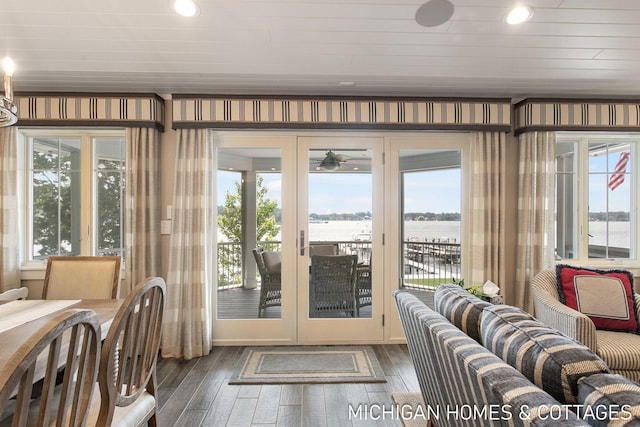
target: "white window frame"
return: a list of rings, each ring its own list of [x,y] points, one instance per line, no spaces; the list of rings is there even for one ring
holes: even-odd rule
[[[32,260],[32,246],[33,233],[32,228],[33,220],[31,174],[32,161],[31,154],[31,139],[36,138],[50,137],[55,138],[80,138],[81,154],[80,181],[89,185],[82,185],[80,193],[81,200],[80,225],[83,234],[80,243],[80,255],[93,255],[98,251],[93,238],[96,234],[94,209],[97,194],[95,190],[94,173],[95,169],[93,139],[98,138],[126,138],[125,129],[114,129],[52,128],[19,128],[18,133],[19,152],[18,161],[21,166],[20,205],[23,212],[21,219],[21,257],[23,270],[42,269],[46,266],[46,260]]]
[[[587,266],[595,268],[612,268],[616,267],[631,268],[637,268],[640,249],[640,218],[638,218],[638,205],[640,198],[640,162],[636,160],[640,152],[640,134],[631,133],[559,132],[556,136],[556,143],[563,142],[577,142],[576,151],[575,173],[576,179],[573,184],[577,187],[574,195],[577,241],[576,245],[577,253],[574,258],[563,258],[557,259],[557,263],[566,263]],[[625,142],[630,144],[631,152],[631,160],[627,166],[627,171],[631,172],[630,225],[631,229],[630,252],[630,258],[589,258],[589,242],[588,238],[589,222],[588,204],[589,200],[589,164],[588,141],[600,141]]]

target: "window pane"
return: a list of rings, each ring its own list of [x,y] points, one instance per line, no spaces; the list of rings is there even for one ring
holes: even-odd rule
[[[69,138],[34,138],[32,142],[32,175],[33,215],[32,232],[33,238],[31,255],[35,259],[45,259],[48,255],[65,254],[79,254],[80,246],[80,177],[79,173],[80,157],[80,140]]]
[[[636,230],[633,220],[635,216],[632,208],[634,204],[633,152],[637,141],[633,135],[575,134],[560,134],[556,147],[556,253],[558,258],[582,260],[593,259],[629,259],[635,256],[634,243]]]
[[[577,240],[578,236],[577,227],[576,185],[577,181],[575,171],[576,154],[577,142],[558,142],[556,146],[556,199],[555,208],[556,250],[555,248],[556,257],[564,259],[573,259],[577,257]]]
[[[96,210],[95,215],[95,243],[97,255],[118,255],[123,256],[123,216],[123,205],[122,201],[125,185],[125,177],[124,166],[125,160],[124,145],[124,138],[95,138],[94,142],[95,160],[94,170]]]
[[[631,191],[630,144],[617,142],[596,143],[589,143],[589,189],[588,193],[589,219],[589,258],[630,258],[631,238],[632,229],[630,219],[632,195]]]
[[[403,273],[402,288],[428,288],[461,279],[461,203],[462,197],[461,180],[462,176],[460,151],[456,150],[400,150],[400,168],[402,175],[402,215],[404,219],[402,223],[402,257]]]

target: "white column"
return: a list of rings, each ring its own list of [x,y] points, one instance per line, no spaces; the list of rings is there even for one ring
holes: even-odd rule
[[[242,175],[242,235],[244,288],[252,289],[257,287],[257,266],[252,251],[257,246],[257,206],[256,171],[245,171]]]

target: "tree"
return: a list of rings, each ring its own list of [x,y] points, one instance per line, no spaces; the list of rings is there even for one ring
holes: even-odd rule
[[[276,221],[276,214],[278,210],[277,202],[267,197],[268,190],[263,184],[263,178],[257,174],[256,185],[256,209],[257,217],[256,232],[258,241],[272,240],[278,235],[280,228]],[[231,242],[241,242],[242,231],[241,227],[242,205],[241,207],[242,190],[240,182],[234,181],[235,193],[226,192],[224,206],[219,209],[218,225],[223,235]]]
[[[34,258],[45,258],[50,255],[58,255],[64,246],[71,247],[71,172],[69,172],[72,157],[67,153],[59,156],[57,152],[33,151],[33,179],[32,183],[33,193],[33,228]],[[59,170],[68,172],[58,172]]]
[[[218,208],[218,224],[219,230],[230,243],[238,243],[230,245],[229,251],[218,258],[223,271],[231,273],[221,275],[218,284],[222,286],[238,282],[240,278],[240,271],[238,267],[242,265],[242,248],[240,244],[242,240],[242,188],[240,182],[234,182],[235,192],[226,191],[224,205]],[[278,234],[280,230],[276,217],[279,212],[276,201],[267,197],[268,190],[263,184],[263,178],[257,174],[256,181],[256,227],[257,241],[264,241],[273,240]]]

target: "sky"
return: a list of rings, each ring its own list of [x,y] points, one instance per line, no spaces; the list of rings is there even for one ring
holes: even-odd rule
[[[365,212],[372,210],[372,183],[370,174],[344,173],[335,172],[311,173],[310,186],[309,213],[319,214]],[[432,212],[437,213],[461,211],[461,169],[443,169],[420,172],[408,172],[404,174],[405,183],[404,212]],[[626,169],[627,174],[623,183],[612,192],[607,185],[609,177],[619,158],[620,153],[615,152],[608,155],[589,156],[589,212],[598,212],[615,211],[630,212],[631,196],[631,180],[629,174],[632,158]],[[239,180],[239,174],[234,172],[218,171],[218,205],[223,204],[225,191],[234,189],[233,182]],[[262,174],[270,198],[280,202],[281,198],[281,174],[272,173]]]
[[[626,170],[625,178],[622,184],[613,190],[610,190],[607,185],[610,174],[615,168],[621,153],[615,152],[608,155],[594,156],[589,156],[589,212],[606,212],[608,207],[608,211],[613,212],[621,211],[630,212],[631,190],[631,179],[628,174],[631,169],[632,157],[627,165]]]
[[[310,184],[309,213],[323,214],[336,213],[372,212],[372,180],[370,174],[327,172],[310,174]],[[405,213],[416,212],[432,212],[437,213],[461,211],[460,169],[426,171],[405,173]],[[239,173],[224,171],[218,171],[218,205],[223,205],[225,191],[236,191],[233,182],[239,180]],[[263,173],[264,183],[268,189],[268,197],[281,203],[281,175],[277,174]]]

